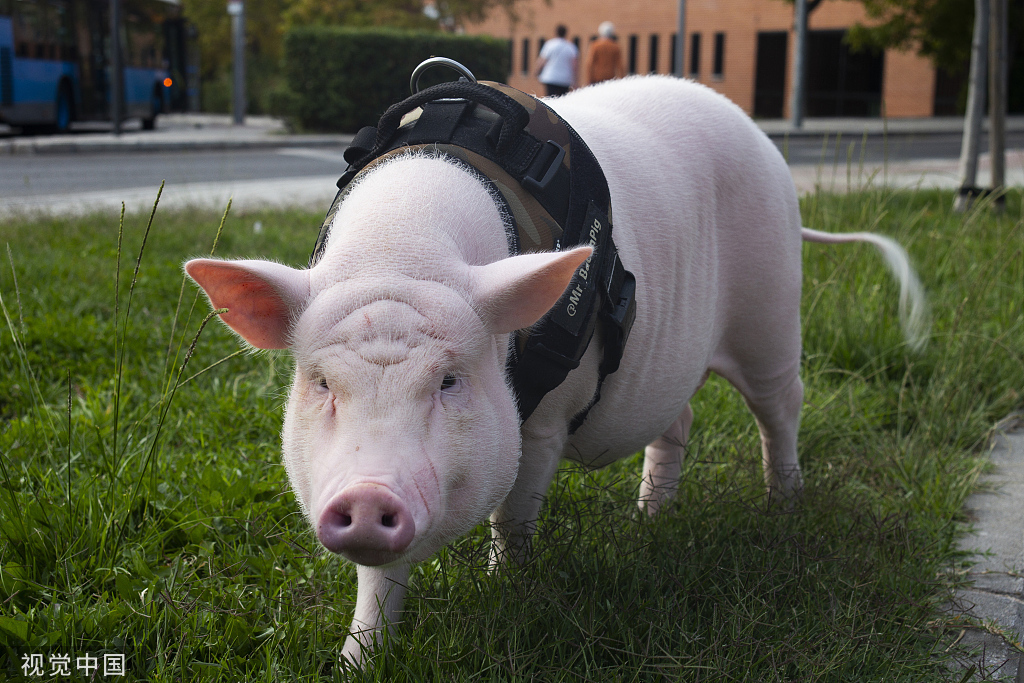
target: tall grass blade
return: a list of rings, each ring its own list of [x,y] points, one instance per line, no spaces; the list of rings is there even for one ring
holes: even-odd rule
[[[116,445],[116,436],[119,426],[119,411],[125,354],[127,346],[126,342],[131,312],[131,307],[141,265],[157,208],[166,182],[162,181],[157,193],[140,246],[134,269],[125,307],[124,319],[121,327],[120,344],[120,350],[115,371],[116,377],[115,406],[115,421],[114,428]],[[124,206],[122,203],[121,222],[119,227],[118,252],[120,257],[121,236],[123,231]],[[120,461],[120,456],[115,447],[114,452],[114,470],[118,469]],[[115,345],[117,338],[115,317]]]
[[[167,414],[178,388],[181,386],[181,377],[195,351],[196,346],[203,331],[209,322],[215,317],[227,312],[228,309],[222,308],[210,312],[203,320],[194,336],[183,361],[176,374],[175,382],[169,393],[165,394],[161,397],[161,410],[152,439],[151,443],[132,492],[128,499],[128,511],[124,517],[114,545],[112,556],[116,556],[116,552],[119,547],[129,520],[131,508],[137,496],[142,483],[153,460],[160,443],[160,438]]]
[[[7,242],[6,247],[7,253],[12,275],[18,309],[19,325],[23,335],[25,332],[25,326],[23,314],[23,309],[20,294],[16,271],[13,260],[10,244]]]
[[[168,338],[168,347],[166,352],[163,374],[167,376],[166,390],[172,378],[167,372],[168,367],[172,366],[171,355],[178,317],[184,292],[188,278],[183,273],[180,286],[177,305],[172,319],[171,328]],[[219,223],[209,254],[212,257],[215,253],[233,202],[233,197],[229,197],[228,201]],[[187,328],[191,321],[194,310],[200,298],[199,292],[197,291],[192,303],[188,316],[183,327]],[[177,362],[185,337],[183,332],[178,341],[178,345],[174,355],[173,363]]]

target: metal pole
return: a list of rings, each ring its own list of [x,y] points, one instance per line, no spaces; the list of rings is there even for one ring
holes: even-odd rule
[[[980,134],[984,115],[986,72],[988,54],[989,0],[975,0],[975,20],[973,34],[968,96],[959,169],[961,184],[959,193],[955,200],[954,207],[955,212],[963,212],[967,210],[978,193],[977,184],[977,172]]]
[[[990,120],[990,149],[993,192],[997,194],[1003,190],[1005,183],[1005,127],[1007,84],[1007,36],[1006,32],[1007,20],[1007,7],[1006,0],[991,0],[990,17],[990,38],[989,42],[990,56],[989,84],[990,88],[989,102]],[[1002,202],[996,199],[1001,207]]]
[[[795,37],[794,56],[792,72],[792,88],[790,106],[790,116],[791,126],[795,129],[802,128],[804,115],[805,61],[807,29],[807,0],[795,0],[794,7]]]
[[[684,57],[686,22],[686,0],[679,0],[678,6],[678,10],[675,64],[673,65],[673,69],[679,77],[685,77],[684,66],[685,61]]]
[[[244,121],[246,105],[245,80],[245,45],[244,4],[243,0],[230,0],[228,4],[228,12],[232,17],[233,59],[233,113],[235,125],[244,125]]]
[[[121,17],[120,0],[110,0],[110,59],[109,64],[110,72],[109,111],[113,124],[114,134],[120,136],[123,117],[122,101],[123,85],[123,68],[120,38]]]

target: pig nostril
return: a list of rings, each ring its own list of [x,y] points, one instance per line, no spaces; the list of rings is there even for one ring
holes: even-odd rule
[[[415,520],[402,499],[386,486],[370,483],[358,483],[347,487],[331,499],[320,514],[316,530],[318,539],[329,550],[363,566],[379,566],[398,560],[414,540],[416,532]]]

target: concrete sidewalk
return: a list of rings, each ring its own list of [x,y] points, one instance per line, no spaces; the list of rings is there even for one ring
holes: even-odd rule
[[[338,175],[332,175],[264,180],[238,180],[189,184],[167,184],[162,193],[159,206],[164,210],[178,210],[193,209],[222,212],[231,198],[233,213],[266,209],[291,209],[298,208],[325,215],[337,192]],[[72,217],[98,213],[118,214],[123,203],[127,213],[147,212],[152,209],[158,188],[151,186],[98,191],[69,193],[61,195],[33,195],[24,197],[0,198],[0,220],[7,218],[28,219],[45,216],[59,216]]]
[[[909,189],[939,189],[956,190],[961,184],[958,159],[917,159],[913,160],[884,163],[874,162],[862,164],[855,162],[848,167],[844,160],[837,164],[795,164],[790,166],[790,171],[799,194],[803,195],[818,191],[844,193],[866,189],[870,187],[883,187]],[[1024,149],[1009,149],[1006,155],[1005,182],[1007,187],[1024,187]],[[991,187],[991,156],[987,153],[979,155],[977,186]]]
[[[1020,654],[1024,644],[1024,413],[1009,416],[997,426],[990,453],[993,469],[981,477],[979,490],[968,499],[965,509],[973,524],[972,532],[960,539],[959,548],[976,553],[968,577],[973,582],[970,587],[959,592],[950,610],[952,621],[964,623],[957,642],[958,649],[968,653],[960,661],[963,670],[975,665],[976,676],[970,680],[1002,680],[1024,683],[1024,657]]]

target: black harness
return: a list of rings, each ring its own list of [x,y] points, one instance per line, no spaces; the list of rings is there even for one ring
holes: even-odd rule
[[[317,264],[326,247],[330,227],[355,177],[388,156],[418,150],[459,160],[492,188],[503,203],[509,226],[507,234],[510,255],[566,249],[581,245],[592,245],[595,253],[577,271],[564,295],[540,322],[512,335],[507,371],[516,394],[521,422],[531,415],[545,394],[557,387],[580,362],[598,324],[602,325],[604,352],[600,367],[598,388],[589,406],[572,420],[569,433],[575,432],[598,399],[604,378],[617,370],[635,315],[635,278],[620,262],[612,237],[610,193],[600,165],[579,135],[542,101],[502,84],[459,82],[430,87],[390,107],[376,126],[361,129],[343,155],[349,166],[338,182],[339,191],[323,223],[309,265]]]

